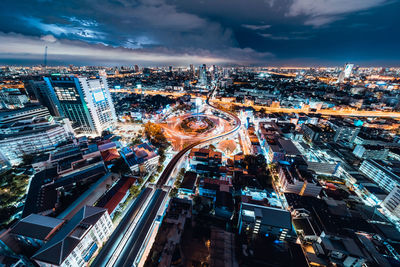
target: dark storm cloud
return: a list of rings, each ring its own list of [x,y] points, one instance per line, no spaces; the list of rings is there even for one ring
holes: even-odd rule
[[[4,0],[0,2],[0,61],[9,62],[17,60],[33,62],[41,59],[45,45],[49,46],[49,59],[53,58],[54,62],[88,64],[133,64],[137,62],[148,65],[166,64],[211,63],[242,64],[282,64],[303,62],[314,64],[335,64],[350,60],[369,62],[396,58],[400,58],[394,44],[399,38],[397,26],[398,17],[394,11],[400,7],[398,1],[380,0],[261,0],[204,0],[198,1],[176,0],[75,0],[64,1],[38,0],[14,1]],[[376,36],[385,32],[393,34],[391,38]]]

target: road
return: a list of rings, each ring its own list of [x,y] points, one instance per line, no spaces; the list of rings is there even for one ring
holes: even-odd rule
[[[237,103],[227,102],[220,100],[211,100],[215,103],[218,103],[226,106],[233,105],[245,107],[252,107],[257,110],[264,109],[266,113],[296,113],[317,114],[331,116],[348,116],[371,117],[385,117],[400,118],[400,112],[373,111],[359,110],[355,110],[353,109],[343,110],[323,109],[315,111],[311,111],[307,109],[284,108],[276,107],[270,107],[261,105],[251,104]],[[184,93],[178,92],[173,92],[151,91],[148,90],[143,92],[143,94],[156,95],[156,94],[163,95],[170,95],[176,97],[184,95]],[[135,93],[127,90],[114,90],[114,88],[112,92],[120,92]],[[192,95],[198,97],[198,96]]]
[[[152,225],[162,204],[167,196],[169,189],[162,190],[168,181],[171,174],[179,161],[188,151],[197,146],[205,143],[229,136],[239,130],[241,125],[241,121],[235,114],[221,110],[234,122],[234,127],[228,131],[193,143],[187,146],[175,155],[164,170],[157,182],[156,186],[156,190],[143,213],[135,226],[126,243],[118,255],[113,255],[116,249],[129,228],[126,224],[130,225],[135,219],[140,209],[132,207],[120,223],[95,260],[92,266],[106,266],[110,265],[117,266],[129,266],[136,265],[135,260],[140,253],[140,250],[145,243],[148,232]],[[146,203],[146,199],[150,196],[150,191],[145,198],[143,192],[138,198],[140,203]],[[116,257],[115,263],[110,264],[108,263],[111,257]],[[207,98],[206,103],[213,108],[217,109],[216,107],[209,103],[209,98]],[[216,88],[215,86],[210,95],[211,96]],[[152,190],[149,187],[144,190]]]

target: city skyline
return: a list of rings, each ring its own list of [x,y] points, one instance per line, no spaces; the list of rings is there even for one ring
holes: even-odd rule
[[[396,14],[400,7],[400,1],[373,0],[348,2],[341,0],[314,1],[304,0],[282,1],[254,1],[245,5],[240,1],[232,1],[228,4],[223,1],[203,1],[194,4],[183,1],[155,0],[151,1],[75,1],[62,2],[37,0],[33,3],[22,1],[3,1],[0,5],[0,64],[13,65],[34,65],[43,63],[43,57],[46,45],[48,49],[48,65],[95,65],[114,66],[138,64],[145,66],[203,64],[273,66],[340,66],[345,62],[353,62],[357,65],[370,66],[398,66],[400,57],[396,45],[399,40],[398,18]]]

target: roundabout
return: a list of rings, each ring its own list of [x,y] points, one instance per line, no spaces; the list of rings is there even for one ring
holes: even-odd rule
[[[191,116],[186,118],[181,122],[180,127],[185,133],[192,134],[204,133],[213,129],[214,129],[215,125],[215,124],[212,119],[210,119],[206,116],[202,115],[199,115],[195,116]]]
[[[224,132],[230,131],[233,127],[228,121],[222,118],[215,115],[203,113],[197,114],[190,113],[179,116],[172,116],[166,119],[164,123],[159,124],[164,130],[168,138],[171,142],[174,149],[177,150],[183,149],[186,145],[202,140],[211,136],[218,135]]]

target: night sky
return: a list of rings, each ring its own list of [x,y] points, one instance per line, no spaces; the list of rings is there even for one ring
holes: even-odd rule
[[[68,64],[87,65],[127,65],[138,64],[144,66],[202,64],[289,66],[342,66],[346,61],[365,66],[400,66],[400,0],[394,0],[131,0],[0,0],[0,64],[35,64],[42,63],[45,46],[48,45],[48,61],[50,65]]]

